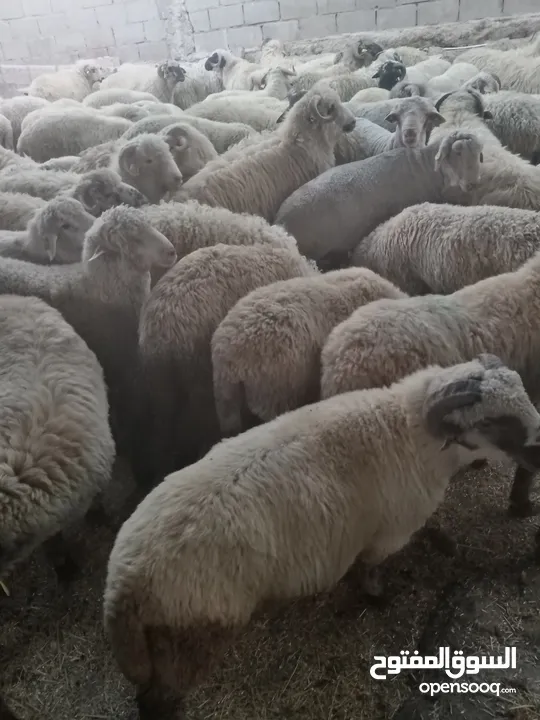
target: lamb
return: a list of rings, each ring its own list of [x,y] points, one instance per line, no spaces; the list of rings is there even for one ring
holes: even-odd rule
[[[155,285],[141,313],[139,336],[141,375],[138,383],[141,393],[140,418],[140,439],[133,443],[136,454],[132,463],[139,482],[145,486],[162,478],[166,473],[203,454],[220,437],[212,388],[211,343],[213,332],[236,302],[255,288],[288,278],[317,274],[314,266],[299,254],[296,247],[274,247],[270,244],[255,246],[227,245],[219,244],[196,250],[183,258]]]
[[[19,153],[28,155],[37,162],[44,162],[52,158],[68,155],[77,155],[85,149],[106,141],[117,139],[133,125],[130,121],[117,117],[109,117],[86,109],[54,110],[46,109],[39,118],[23,129],[18,141],[17,148]]]
[[[539,303],[540,255],[536,255],[515,271],[488,278],[459,290],[451,295],[430,295],[401,300],[382,300],[355,311],[347,320],[332,331],[322,353],[322,369],[321,392],[324,397],[351,390],[383,386],[395,382],[409,373],[436,362],[444,366],[468,360],[480,352],[497,353],[505,363],[520,374],[534,403],[540,399],[537,357],[540,350]],[[510,509],[513,514],[524,516],[534,511],[529,496],[533,478],[521,468],[517,472],[510,498]]]
[[[246,212],[259,215],[271,222],[283,201],[298,187],[334,165],[334,148],[340,133],[353,130],[355,122],[351,113],[342,106],[335,92],[322,85],[307,93],[291,110],[280,129],[280,145],[241,158],[227,166],[217,169],[212,176],[206,175],[201,183],[197,183],[197,175],[187,182],[177,199],[192,199],[208,205],[226,207],[235,212]]]
[[[501,84],[500,80],[496,74],[484,71],[482,71],[462,85],[462,89],[472,89],[484,95],[499,92],[501,88]]]
[[[6,117],[10,122],[12,127],[14,148],[16,146],[20,135],[22,122],[27,115],[34,111],[46,107],[50,104],[47,100],[33,96],[14,96],[16,97],[0,99],[0,113]]]
[[[427,84],[429,80],[446,72],[451,67],[451,63],[439,57],[430,57],[408,68],[404,79],[409,82],[416,83],[423,83]]]
[[[223,96],[209,96],[202,102],[190,107],[186,114],[196,117],[200,117],[219,122],[237,122],[249,125],[257,131],[276,129],[278,119],[287,106],[286,102],[267,96],[247,99],[240,95],[233,95]]]
[[[486,125],[485,120],[491,119],[491,113],[485,109],[484,102],[487,96],[483,96],[472,90],[459,91],[442,96],[435,105],[447,120],[443,128],[436,128],[431,136],[433,141],[439,140],[447,133],[458,129],[475,133],[481,140],[484,146],[484,161],[479,182],[472,195],[471,204],[484,204],[506,206],[525,209],[540,210],[540,171],[518,156],[505,149]]]
[[[537,465],[539,416],[526,394],[519,377],[492,358],[482,358],[450,368],[430,367],[388,387],[332,398],[292,412],[219,444],[199,462],[169,476],[145,498],[118,533],[109,561],[104,600],[104,624],[116,659],[125,677],[135,685],[140,719],[184,717],[184,695],[205,678],[256,611],[268,604],[331,590],[359,557],[364,571],[363,589],[372,594],[377,592],[376,566],[403,547],[436,510],[453,475],[478,458],[526,458],[532,467]]]
[[[13,131],[10,120],[0,113],[0,146],[5,148],[9,150],[14,150]]]
[[[517,154],[537,165],[540,159],[540,95],[534,95],[509,91],[503,91],[486,95],[483,100],[486,109],[491,115],[491,119],[487,120],[487,125],[501,143],[513,153]]]
[[[169,60],[158,65],[133,64],[125,63],[120,66],[117,71],[105,78],[101,84],[100,89],[105,90],[113,88],[119,88],[142,92],[149,93],[162,102],[170,102],[177,84],[183,82],[185,77],[185,70],[175,61]]]
[[[150,268],[155,265],[169,267],[176,261],[176,254],[170,242],[160,233],[152,228],[137,209],[121,206],[107,211],[97,220],[86,234],[83,249],[82,262],[59,266],[44,266],[7,258],[0,258],[0,294],[12,294],[39,297],[57,309],[95,353],[103,368],[108,389],[113,429],[119,452],[128,452],[133,389],[131,385],[137,352],[137,332],[140,310],[150,291]]]
[[[529,56],[525,55],[518,50],[510,51],[501,51],[486,47],[481,47],[468,50],[457,58],[456,62],[468,62],[473,64],[480,70],[496,74],[500,81],[502,90],[513,90],[517,92],[536,94],[540,93],[540,57]]]
[[[478,73],[476,66],[470,63],[457,62],[452,65],[443,73],[428,80],[427,85],[429,95],[433,97],[437,97],[444,93],[457,90],[466,82],[477,77]]]
[[[147,101],[153,103],[159,102],[157,97],[151,93],[132,90],[120,87],[111,87],[109,88],[96,91],[87,96],[82,100],[82,104],[89,107],[100,108],[119,103],[135,103],[139,101]]]
[[[108,404],[103,372],[94,353],[57,311],[38,299],[4,295],[0,299],[0,323],[2,338],[0,360],[4,405],[10,411],[3,413],[2,454],[3,473],[0,488],[2,495],[2,519],[0,525],[0,573],[2,577],[41,544],[55,537],[77,517],[82,518],[89,509],[94,498],[105,489],[111,478],[115,449],[108,421]]]
[[[419,295],[427,293],[451,293],[488,277],[516,270],[540,249],[540,219],[537,212],[512,208],[480,206],[464,207],[423,203],[406,209],[377,228],[357,246],[352,256],[352,263],[357,266],[366,267],[388,279],[410,295]]]
[[[197,103],[200,102],[210,95],[221,91],[224,89],[222,80],[217,73],[209,72],[205,69],[205,61],[203,60],[197,63],[185,65],[186,71],[186,75],[183,82],[176,85],[173,91],[171,102],[175,105],[184,110]]]
[[[65,98],[81,101],[95,89],[96,83],[101,83],[105,77],[104,69],[88,60],[80,60],[72,67],[62,69],[52,73],[47,73],[40,75],[33,80],[27,90],[28,96],[37,96],[49,101]]]
[[[41,264],[50,263],[62,264],[80,261],[84,236],[94,222],[94,217],[87,212],[81,203],[72,198],[59,198],[49,202],[42,208],[38,210],[30,220],[26,229],[21,231],[6,230],[0,231],[0,257],[10,257]]]
[[[474,134],[455,130],[442,141],[417,149],[402,148],[390,151],[366,160],[336,167],[311,181],[289,196],[278,211],[275,222],[281,225],[296,238],[301,252],[319,263],[326,263],[325,257],[348,253],[378,225],[407,207],[424,201],[445,202],[451,194],[451,199],[466,204],[473,189],[479,181],[482,158],[482,145]],[[396,192],[388,193],[388,186],[396,188]]]
[[[237,57],[228,51],[220,49],[215,51],[205,62],[205,70],[211,71],[219,77],[225,90],[254,90],[254,85],[252,76],[254,72],[262,69],[262,66]]]
[[[369,270],[355,268],[327,273],[323,276],[301,277],[276,283],[254,290],[235,305],[216,329],[212,341],[212,358],[214,395],[221,432],[226,437],[247,430],[245,417],[253,416],[260,422],[268,422],[279,415],[320,399],[320,352],[331,329],[347,318],[357,307],[384,297],[397,298],[406,296],[390,283]]]

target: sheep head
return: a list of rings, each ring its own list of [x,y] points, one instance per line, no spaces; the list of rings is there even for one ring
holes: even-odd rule
[[[337,54],[334,59],[334,64],[341,63],[347,67],[351,72],[360,68],[369,66],[384,50],[379,44],[373,42],[369,44],[361,40],[350,45],[344,51]]]
[[[381,65],[381,66],[373,76],[373,79],[379,79],[379,87],[390,91],[394,86],[405,78],[406,73],[406,69],[404,64],[398,61],[388,60]]]
[[[435,170],[442,173],[446,187],[458,187],[465,193],[473,191],[479,183],[481,171],[480,165],[483,161],[482,143],[475,134],[459,131],[455,131],[444,137],[440,144],[435,160]]]
[[[501,88],[501,81],[497,74],[486,71],[482,71],[465,83],[464,84],[461,89],[469,89],[474,90],[483,95],[499,92]]]
[[[95,83],[101,83],[105,76],[104,69],[92,63],[84,63],[80,65],[80,69],[84,77],[92,89]]]
[[[169,268],[176,262],[176,252],[171,242],[145,219],[142,211],[124,206],[120,206],[107,211],[97,220],[86,235],[83,253],[83,262],[91,264],[102,258],[106,263],[108,257],[113,257],[138,271],[142,273],[149,272],[153,266]]]
[[[184,81],[186,74],[185,69],[179,65],[179,63],[172,61],[167,61],[157,66],[157,75],[167,84],[168,88],[172,90],[177,83]]]
[[[495,355],[485,354],[471,362],[447,368],[431,383],[424,402],[424,417],[428,432],[443,440],[442,450],[456,444],[472,451],[485,450],[486,455],[501,459],[501,455],[518,463],[531,470],[536,470],[540,465],[540,416],[528,397],[518,373],[508,368]]]
[[[167,194],[172,195],[181,187],[183,178],[172,156],[168,145],[163,138],[152,134],[143,134],[125,143],[120,149],[118,156],[118,166],[122,179],[139,190],[153,203],[157,203]]]
[[[231,54],[224,50],[217,50],[208,57],[206,61],[204,66],[207,71],[215,70],[216,69],[221,70],[225,67],[228,62],[229,64],[232,57]]]
[[[484,102],[481,94],[472,88],[459,89],[460,90],[443,94],[436,102],[436,109],[440,110],[444,104],[448,105],[450,110],[458,110],[468,112],[477,116],[483,120],[488,120],[492,119],[492,115],[490,111],[485,110]]]
[[[140,207],[148,202],[146,197],[134,187],[124,182],[116,172],[106,168],[91,171],[83,175],[72,193],[73,197],[80,201],[94,217],[98,217],[111,208],[122,204],[134,207]]]
[[[432,102],[427,99],[415,96],[410,98],[406,98],[397,104],[393,111],[386,116],[385,121],[397,124],[396,133],[401,146],[410,148],[423,147],[428,143],[433,128],[445,122],[445,118],[436,110]]]
[[[52,200],[40,210],[36,214],[28,224],[28,231],[30,243],[37,254],[44,262],[71,263],[80,261],[82,253],[84,235],[94,223],[94,217],[87,212],[81,203],[70,197],[59,197]]]

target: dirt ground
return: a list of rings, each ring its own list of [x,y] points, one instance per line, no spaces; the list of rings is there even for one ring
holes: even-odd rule
[[[457,477],[437,518],[459,543],[457,556],[448,559],[420,536],[384,567],[389,603],[381,609],[355,597],[344,582],[330,595],[301,601],[254,622],[242,640],[230,652],[223,666],[191,697],[188,708],[191,720],[442,720],[460,718],[471,720],[538,720],[540,716],[540,568],[533,563],[532,550],[538,519],[518,520],[506,517],[508,474],[494,468]],[[133,714],[132,693],[116,669],[101,627],[101,599],[107,558],[115,532],[103,526],[80,528],[74,546],[84,566],[80,577],[67,589],[57,583],[56,576],[38,553],[8,581],[12,597],[0,599],[0,676],[8,702],[23,720],[125,720]],[[470,680],[500,683],[518,692],[504,695],[445,695],[430,701],[418,691],[419,682],[447,682],[429,670],[417,677],[406,671],[386,681],[374,681],[368,674],[374,655],[419,649],[422,654],[432,654],[445,644],[469,654],[500,654],[504,646],[517,646],[517,671],[484,671]],[[114,491],[123,490],[109,503],[118,510],[128,485],[125,472],[117,472]]]

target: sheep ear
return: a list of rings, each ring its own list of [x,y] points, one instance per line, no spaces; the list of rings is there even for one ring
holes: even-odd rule
[[[288,112],[288,110],[286,110],[277,118],[276,123],[277,124],[279,124],[283,122]]]
[[[483,118],[485,121],[488,120],[493,120],[493,116],[491,112],[491,111],[487,110],[483,112]]]
[[[325,113],[325,101],[323,97],[319,96],[317,101],[315,107],[316,112],[320,119],[326,122],[330,122],[335,116],[336,112],[336,107],[334,103],[330,102],[327,108],[327,113]]]
[[[224,68],[226,64],[226,60],[225,57],[221,56],[221,58],[219,64],[220,69],[222,69]]]
[[[89,258],[87,262],[89,263],[93,261],[106,253],[104,249],[96,249],[96,250],[93,255]]]
[[[447,121],[445,119],[440,113],[436,112],[430,112],[427,117],[432,125],[432,126],[437,127]]]
[[[50,234],[45,236],[44,241],[44,246],[49,262],[53,261],[56,255],[57,245],[57,236],[54,234]]]
[[[399,119],[399,115],[395,112],[391,112],[384,118],[385,122],[392,123],[397,123]]]

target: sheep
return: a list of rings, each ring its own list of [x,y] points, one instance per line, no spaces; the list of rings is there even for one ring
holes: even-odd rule
[[[35,295],[56,308],[94,351],[103,368],[109,392],[113,429],[119,452],[127,451],[129,444],[132,386],[137,348],[137,332],[140,310],[150,291],[150,268],[154,265],[170,266],[176,261],[176,254],[170,242],[144,220],[140,210],[123,206],[106,211],[92,226],[86,234],[83,249],[82,262],[59,266],[44,266],[7,258],[0,258],[0,294]]]
[[[537,212],[512,208],[481,206],[465,207],[424,203],[406,209],[377,228],[357,246],[352,255],[352,264],[373,270],[397,285],[410,295],[430,293],[448,294],[491,276],[515,270],[540,249],[540,219]]]
[[[115,449],[108,421],[108,404],[103,372],[94,353],[57,311],[36,298],[4,295],[0,298],[0,323],[2,338],[0,360],[4,406],[10,410],[3,414],[2,450],[4,471],[0,485],[3,497],[0,530],[0,575],[4,576],[41,544],[54,538],[75,519],[84,517],[95,497],[105,489],[111,478]]]
[[[205,62],[205,69],[216,74],[221,81],[225,90],[253,90],[254,88],[252,76],[254,72],[263,69],[260,64],[250,62],[235,56],[227,50],[220,49],[211,54]]]
[[[13,134],[13,142],[15,148],[20,135],[22,122],[27,115],[36,110],[45,108],[51,104],[47,100],[33,96],[14,96],[16,97],[0,99],[0,113],[6,117],[11,123]]]
[[[85,149],[106,141],[117,139],[133,125],[130,121],[117,117],[109,117],[86,109],[54,110],[47,109],[30,126],[23,128],[17,144],[17,149],[19,153],[28,155],[37,162],[44,162],[52,158],[68,155],[77,155]]]
[[[537,373],[537,353],[540,349],[537,339],[540,335],[538,324],[538,278],[540,274],[540,255],[536,254],[517,270],[485,279],[448,295],[431,295],[401,300],[382,300],[355,311],[347,320],[332,331],[322,352],[321,392],[323,397],[355,389],[383,386],[432,363],[446,366],[472,358],[479,352],[495,352],[510,367],[518,372],[534,402],[540,400],[540,385]],[[533,477],[518,468],[510,498],[510,511],[514,514],[524,516],[533,512],[529,496]]]
[[[446,72],[451,67],[451,63],[439,57],[430,57],[412,66],[407,68],[406,75],[404,79],[409,82],[416,83],[428,83],[430,79],[440,75]]]
[[[84,235],[94,222],[94,217],[87,212],[81,203],[72,198],[58,198],[49,202],[35,213],[28,223],[26,230],[0,230],[0,257],[10,257],[37,263],[52,263],[61,264],[78,262],[81,258]]]
[[[140,439],[134,443],[133,465],[139,484],[151,484],[168,472],[204,453],[220,437],[212,388],[211,341],[213,333],[228,312],[238,300],[255,288],[288,278],[317,274],[316,268],[298,253],[296,247],[274,247],[269,243],[256,246],[228,245],[221,244],[198,249],[183,258],[158,281],[142,310],[139,329],[140,389]]]
[[[298,187],[334,165],[334,146],[340,133],[352,130],[354,126],[354,117],[341,104],[335,92],[325,86],[315,88],[304,96],[291,110],[280,129],[280,144],[242,158],[218,170],[198,183],[196,176],[186,183],[181,193],[177,194],[177,199],[193,199],[208,205],[226,207],[233,211],[260,215],[271,222],[283,201]]]
[[[323,276],[301,277],[272,284],[255,290],[240,300],[229,312],[214,333],[212,340],[212,358],[214,397],[221,433],[225,436],[234,435],[246,430],[245,417],[250,415],[263,422],[268,422],[279,415],[307,404],[319,400],[320,351],[331,329],[347,317],[359,306],[383,297],[400,298],[406,296],[390,283],[369,270],[355,268],[327,273]]]
[[[10,120],[6,117],[0,113],[0,146],[5,148],[9,150],[14,150],[13,131]]]
[[[185,77],[185,71],[177,62],[169,60],[158,65],[133,64],[125,63],[121,65],[116,72],[103,80],[100,89],[105,90],[113,88],[119,88],[148,93],[163,102],[170,102],[177,84],[182,83]]]
[[[224,152],[244,138],[255,135],[254,128],[240,123],[226,123],[209,120],[205,118],[196,117],[183,113],[179,121],[183,123],[187,123],[206,136],[219,154]],[[143,133],[156,133],[170,125],[174,122],[170,115],[165,115],[147,118],[134,124],[122,137],[127,140],[131,139]]]
[[[449,368],[429,367],[389,387],[347,394],[298,409],[217,445],[202,460],[169,476],[145,498],[119,531],[109,559],[104,598],[104,624],[117,663],[128,680],[135,686],[140,719],[184,717],[184,696],[208,674],[256,611],[269,604],[331,590],[358,558],[362,565],[362,590],[380,595],[376,569],[386,558],[401,549],[437,509],[454,474],[477,458],[524,459],[534,468],[538,463],[539,416],[526,394],[519,376],[491,357],[484,357]]]
[[[153,93],[137,91],[119,87],[111,87],[107,89],[102,89],[92,93],[82,100],[82,104],[89,107],[100,108],[119,103],[123,103],[128,104],[140,101],[147,101],[153,103],[159,103],[158,99]]]
[[[41,167],[30,158],[24,157],[11,150],[9,150],[0,146],[0,174],[7,169],[17,168],[34,169]]]
[[[378,225],[410,205],[425,201],[438,202],[445,201],[449,195],[465,204],[479,179],[482,156],[482,145],[474,134],[456,131],[440,142],[416,149],[402,148],[390,151],[362,161],[339,166],[330,170],[306,184],[287,198],[279,210],[275,220],[294,236],[302,253],[320,263],[326,263],[325,256],[332,258],[349,252]],[[390,186],[396,189],[391,193],[387,192]]]
[[[487,125],[501,143],[513,153],[518,154],[536,165],[540,159],[540,95],[534,95],[509,91],[503,91],[486,95],[483,99],[485,108],[491,115],[491,119],[487,119]]]
[[[40,75],[33,80],[27,90],[28,96],[36,96],[51,101],[66,98],[81,101],[92,92],[96,83],[101,83],[104,78],[104,70],[89,60],[79,60],[73,67],[65,68],[52,73],[47,73]]]
[[[457,90],[465,83],[475,78],[478,74],[478,70],[474,64],[459,62],[452,65],[443,73],[435,77],[430,78],[427,83],[428,94],[433,97],[437,97],[444,93]]]
[[[398,83],[403,81],[407,71],[405,65],[402,63],[397,61],[389,60],[382,64],[377,71],[372,77],[378,80],[378,87],[390,91]]]
[[[462,89],[472,89],[484,95],[499,92],[501,88],[501,84],[500,80],[496,74],[484,71],[481,71],[475,76],[463,84]]]
[[[38,210],[48,204],[45,200],[23,193],[0,192],[0,230],[25,230],[29,222]]]
[[[397,108],[398,104],[407,98],[398,98],[400,99],[390,98],[392,99],[382,101],[366,103],[356,103],[348,102],[344,105],[352,111],[355,116],[366,119],[392,132],[395,130],[395,124],[386,121],[386,117]]]
[[[203,100],[211,94],[219,92],[224,89],[223,82],[217,73],[209,72],[205,69],[205,61],[203,60],[196,63],[185,65],[186,75],[183,82],[176,85],[172,93],[171,102],[179,108],[185,110],[191,106]]]
[[[540,58],[522,54],[519,50],[509,51],[501,51],[486,47],[469,49],[457,57],[455,62],[468,62],[474,64],[480,71],[487,71],[497,76],[500,81],[501,89],[534,94],[540,93]]]
[[[349,102],[350,108],[354,105],[387,100],[389,99],[390,95],[389,91],[379,87],[371,87],[360,91],[353,96]]]
[[[73,171],[73,168],[79,160],[79,156],[65,156],[58,158],[54,158],[45,162],[40,164],[40,169],[59,171]]]
[[[140,120],[150,116],[151,114],[146,108],[133,104],[124,104],[118,103],[116,104],[108,105],[96,112],[100,112],[100,114],[109,117],[120,117],[133,122],[137,122]]]
[[[427,85],[423,83],[412,83],[406,80],[404,80],[395,85],[390,91],[389,96],[391,99],[396,98],[404,98],[414,96],[420,96],[425,97],[428,93]],[[351,102],[355,100],[354,97]]]
[[[247,100],[241,95],[232,95],[224,97],[209,96],[202,102],[190,107],[185,114],[221,122],[237,122],[249,125],[257,131],[276,128],[278,119],[287,107],[287,103],[272,97],[258,97],[253,100]]]
[[[491,113],[485,109],[484,102],[486,97],[472,90],[462,90],[442,96],[435,105],[447,120],[442,128],[436,128],[431,136],[433,141],[440,140],[446,133],[458,129],[473,132],[480,138],[484,146],[484,161],[479,182],[472,195],[471,204],[483,204],[507,206],[525,209],[540,210],[540,170],[532,166],[522,158],[508,151],[488,128],[485,121],[491,119]]]

